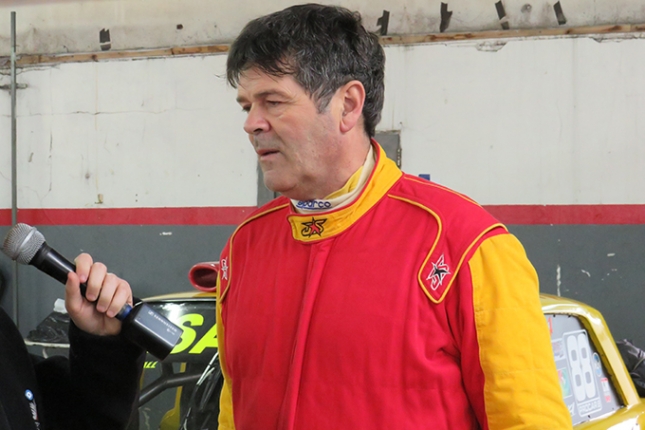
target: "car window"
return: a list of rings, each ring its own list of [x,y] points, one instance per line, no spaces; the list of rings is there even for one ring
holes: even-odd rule
[[[597,417],[608,414],[624,406],[618,394],[596,347],[587,330],[576,316],[571,315],[545,314],[550,333],[555,362],[565,402],[569,410],[574,425],[585,422]]]

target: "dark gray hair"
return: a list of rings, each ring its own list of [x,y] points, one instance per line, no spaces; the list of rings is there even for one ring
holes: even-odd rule
[[[358,80],[364,85],[366,96],[363,111],[365,133],[372,138],[375,133],[375,128],[380,120],[384,96],[384,72],[385,56],[376,34],[369,32],[362,26],[360,14],[341,7],[312,4],[291,6],[281,11],[252,20],[247,24],[231,46],[227,61],[227,81],[236,89],[241,75],[247,69],[256,68],[272,76],[290,75],[309,93],[320,112],[326,109],[331,98],[340,87],[353,80]]]

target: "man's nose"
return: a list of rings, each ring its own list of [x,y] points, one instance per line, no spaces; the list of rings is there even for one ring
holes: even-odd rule
[[[244,124],[244,129],[246,133],[250,135],[259,133],[265,131],[269,130],[270,126],[263,113],[261,108],[258,106],[252,106],[248,112],[246,120]]]

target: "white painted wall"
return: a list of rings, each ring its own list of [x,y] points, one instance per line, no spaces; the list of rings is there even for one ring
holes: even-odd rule
[[[248,20],[301,2],[289,0],[258,1],[254,0],[52,0],[3,0],[0,4],[0,56],[10,53],[10,11],[17,13],[17,40],[19,53],[100,52],[99,31],[109,28],[113,50],[221,43],[231,42]],[[390,12],[389,34],[431,33],[439,32],[441,3],[446,2],[452,15],[447,31],[452,32],[501,29],[494,0],[342,0],[341,5],[360,12],[367,27],[375,32],[378,28],[377,21],[385,9]],[[645,3],[641,0],[560,0],[567,21],[564,27],[645,23]],[[558,0],[503,0],[510,29],[559,27],[553,6]],[[324,4],[339,4],[337,1],[320,0]],[[180,30],[176,28],[178,24],[184,27]]]
[[[211,56],[69,64],[23,71],[17,80],[28,87],[19,91],[18,110],[19,208],[34,208],[237,206],[251,206],[256,202],[255,155],[240,132],[243,120],[241,110],[235,107],[235,92],[226,85],[222,77],[226,56]],[[0,200],[5,208],[9,193],[9,145],[6,139],[0,153]],[[0,100],[5,116],[11,99],[5,91]],[[9,121],[4,121],[0,135],[10,136]]]
[[[413,173],[430,173],[432,179],[470,195],[484,204],[645,204],[645,40],[629,40],[601,43],[585,38],[512,41],[497,52],[480,51],[469,45],[428,45],[411,48],[387,48],[387,95],[381,128],[400,129],[403,148],[403,168]]]
[[[473,44],[387,46],[386,103],[379,130],[400,130],[403,150],[403,169],[413,174],[429,173],[432,179],[470,195],[483,204],[644,204],[645,196],[645,39],[598,43],[592,39],[513,40],[496,52],[480,50]],[[22,70],[17,81],[28,86],[18,94],[19,170],[19,208],[251,206],[257,201],[255,156],[242,130],[244,115],[235,102],[235,92],[223,80],[225,55],[69,64]],[[0,163],[0,208],[10,208],[9,94],[5,91],[0,93]],[[96,204],[101,193],[104,203]],[[0,84],[10,82],[5,75]]]

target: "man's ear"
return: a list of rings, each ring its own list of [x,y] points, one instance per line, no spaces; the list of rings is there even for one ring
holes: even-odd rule
[[[360,121],[362,117],[362,113],[365,100],[365,90],[361,82],[356,80],[353,80],[344,85],[340,90],[340,94],[342,98],[342,115],[340,119],[340,129],[342,133],[346,133],[353,129]]]

